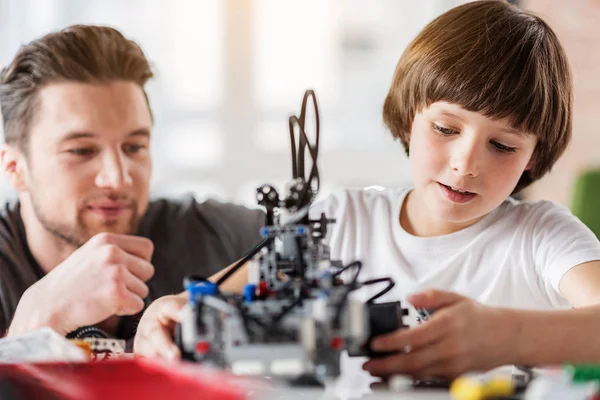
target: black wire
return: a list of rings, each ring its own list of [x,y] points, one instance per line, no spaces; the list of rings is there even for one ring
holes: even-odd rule
[[[216,285],[218,287],[225,281],[228,279],[238,270],[251,258],[255,256],[262,248],[266,246],[271,239],[267,237],[258,244],[232,267],[220,278],[217,280]]]
[[[314,91],[306,90],[302,103],[300,117],[292,116],[289,119],[290,136],[292,143],[292,150],[293,172],[294,178],[299,178],[306,182],[306,185],[299,197],[299,208],[307,204],[310,204],[318,192],[320,187],[320,181],[317,164],[317,159],[320,140],[320,120],[317,100]],[[306,112],[309,97],[312,101],[315,114],[315,142],[313,147],[311,144],[305,130]],[[305,147],[308,147],[309,153],[313,161],[308,179],[305,179],[304,172]],[[294,122],[298,125],[299,130],[298,145],[298,150],[296,153]],[[313,182],[317,183],[312,198],[306,199]]]
[[[289,126],[290,136],[291,145],[292,165],[292,175],[293,179],[299,178],[298,174],[297,167],[297,157],[295,141],[294,129],[293,120],[292,118],[289,118],[288,122]]]
[[[298,297],[294,302],[287,307],[282,310],[275,318],[273,318],[269,326],[265,331],[265,336],[271,334],[277,327],[277,326],[282,319],[297,306],[301,304],[304,299],[302,297]],[[292,339],[296,339],[292,335],[282,330],[281,331],[282,333]]]
[[[304,299],[302,297],[298,297],[294,302],[287,307],[282,310],[275,318],[274,317],[271,324],[271,328],[277,325],[283,318],[286,315],[294,308],[300,304],[301,304]]]
[[[367,304],[371,303],[391,290],[395,285],[395,284],[392,278],[388,277],[384,278],[380,278],[364,281],[366,282],[361,282],[361,287],[363,286],[384,282],[388,282],[388,286],[372,297],[366,302]]]
[[[250,315],[244,310],[243,306],[240,301],[236,298],[235,304],[241,316],[242,320],[243,326],[249,339],[252,337],[249,325],[249,322],[252,322],[264,328],[265,328],[265,324],[261,321],[254,317]]]
[[[313,199],[310,199],[309,202],[313,202],[312,201],[318,192],[320,187],[320,182],[317,165],[317,161],[318,153],[320,142],[320,118],[318,106],[316,96],[313,90],[308,90],[305,94],[303,101],[302,111],[302,115],[305,116],[306,114],[306,107],[309,96],[312,100],[314,113],[315,113],[315,135],[314,154],[311,153],[311,157],[313,158],[313,163],[310,175],[307,183],[312,183],[313,175],[316,179],[317,187]],[[304,131],[304,136],[308,144],[308,138]],[[305,196],[308,191],[308,186],[305,191]]]
[[[299,197],[299,204],[298,208],[310,203],[316,196],[320,188],[320,180],[317,163],[318,149],[310,145],[306,133],[300,124],[297,116],[293,116],[289,118],[291,123],[296,122],[299,127],[299,135],[301,139],[300,144],[302,148],[298,152],[303,155],[304,147],[308,147],[309,153],[313,161],[308,179],[304,179],[304,173],[298,175],[306,184],[302,192]],[[312,182],[316,182],[316,188],[312,198],[306,199]],[[301,166],[300,164],[297,170],[304,169],[304,163],[302,158]]]
[[[343,308],[347,301],[350,292],[356,289],[357,280],[359,275],[362,268],[362,262],[357,260],[351,263],[344,267],[339,271],[336,274],[355,266],[357,268],[356,272],[343,295],[341,301],[337,304],[336,312],[334,316],[333,323],[334,328],[338,328],[340,324],[341,315]]]
[[[337,274],[349,268],[356,263],[360,263],[358,270],[354,276],[352,282],[348,286],[348,288],[344,294],[342,299],[339,303],[334,317],[333,324],[335,328],[339,327],[342,310],[350,292],[364,286],[375,284],[383,282],[388,282],[388,286],[366,301],[366,305],[371,303],[391,290],[395,285],[393,279],[388,277],[369,280],[362,282],[358,286],[356,282],[363,264],[358,261],[356,261],[348,265],[335,273]]]
[[[345,266],[331,275],[334,277],[335,277],[339,275],[345,271],[357,265],[357,263],[360,263],[360,261],[354,261]]]
[[[290,116],[289,121],[291,132],[291,136],[295,139],[294,133],[294,122],[298,127],[299,143],[297,167],[297,176],[307,183],[319,176],[318,175],[318,167],[317,165],[318,149],[317,145],[312,146],[301,121],[298,116]],[[308,179],[305,179],[304,172],[304,158],[305,148],[306,146],[313,161],[311,168],[310,174]],[[295,140],[293,147],[295,150]]]

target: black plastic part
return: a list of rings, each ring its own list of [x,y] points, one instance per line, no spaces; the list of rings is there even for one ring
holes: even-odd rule
[[[112,337],[99,328],[94,326],[85,326],[77,329],[73,331],[66,335],[66,339],[75,339],[96,338],[108,338]]]
[[[185,351],[184,348],[182,338],[182,334],[181,330],[182,328],[180,323],[176,323],[175,328],[174,337],[175,343],[180,350],[181,354],[181,358],[184,360],[193,361],[195,361],[194,354],[191,352]]]
[[[403,322],[403,317],[407,315],[409,310],[402,308],[400,301],[394,301],[396,302],[374,303],[367,304],[369,308],[369,319],[370,331],[369,338],[362,351],[348,355],[353,356],[366,356],[370,358],[376,358],[394,354],[394,352],[376,352],[371,349],[371,342],[375,337],[383,334],[390,333],[398,329],[408,327]]]
[[[298,377],[289,381],[289,385],[292,387],[324,387],[324,384],[318,380],[315,376],[309,375],[302,375]]]
[[[437,378],[426,378],[424,379],[414,379],[412,385],[415,388],[423,388],[430,389],[434,388],[437,389],[449,389],[451,385],[452,381],[451,379]]]

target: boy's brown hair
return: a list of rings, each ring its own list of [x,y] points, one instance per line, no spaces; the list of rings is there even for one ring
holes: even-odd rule
[[[567,147],[571,137],[572,125],[572,77],[565,52],[552,29],[541,19],[505,2],[492,0],[473,2],[451,9],[428,24],[406,49],[398,62],[391,87],[383,106],[383,118],[392,135],[400,140],[408,154],[411,127],[415,114],[438,100],[457,104],[470,111],[480,112],[493,119],[509,118],[514,128],[535,135],[538,141],[532,160],[532,168],[523,173],[514,191],[518,192],[548,172]]]
[[[17,54],[11,64],[0,72],[0,104],[4,126],[5,143],[18,145],[24,151],[28,140],[28,132],[38,107],[37,95],[44,86],[60,82],[76,82],[98,84],[103,84],[121,80],[134,82],[143,89],[145,84],[153,75],[150,65],[141,48],[134,42],[125,38],[120,32],[113,28],[100,26],[74,25],[57,32],[46,35],[22,47]],[[148,97],[144,90],[147,102]]]

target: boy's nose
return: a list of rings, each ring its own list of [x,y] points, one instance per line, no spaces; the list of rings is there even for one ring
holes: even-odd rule
[[[480,169],[480,163],[478,151],[475,144],[469,144],[456,149],[450,161],[452,171],[461,176],[475,177],[479,175]]]

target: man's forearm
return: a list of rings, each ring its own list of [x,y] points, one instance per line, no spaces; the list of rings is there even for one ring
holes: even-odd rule
[[[13,336],[21,334],[44,327],[50,327],[62,335],[65,335],[68,331],[58,316],[58,313],[51,310],[47,310],[41,303],[36,303],[38,299],[31,292],[31,287],[23,295],[20,300],[15,311],[13,318],[7,331],[5,336]]]
[[[502,310],[508,328],[512,333],[514,351],[510,352],[514,358],[511,363],[518,364],[536,366],[556,364],[567,362],[600,362],[600,305],[574,309],[554,311],[536,311],[509,309]]]

